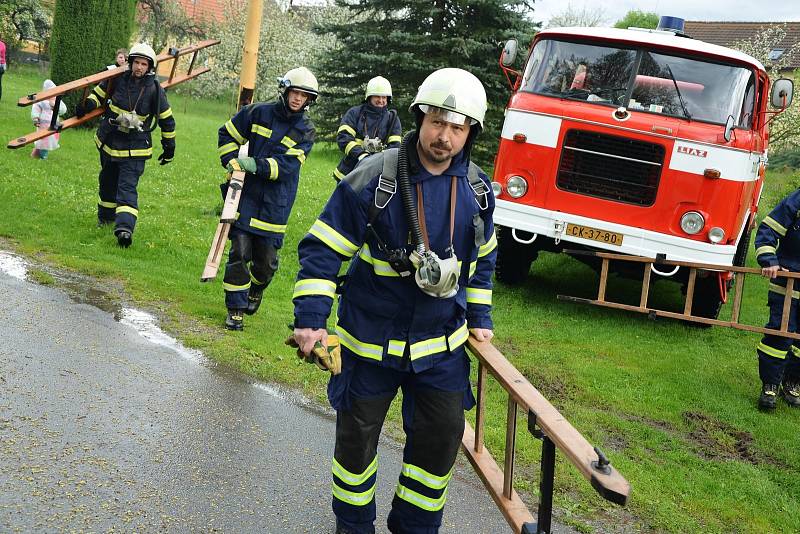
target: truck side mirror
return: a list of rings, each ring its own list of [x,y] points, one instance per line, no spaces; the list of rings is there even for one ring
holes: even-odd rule
[[[771,95],[771,99],[770,99],[772,107],[781,109],[787,107],[791,104],[793,95],[793,83],[792,79],[782,78],[775,81],[772,87]]]
[[[726,121],[724,133],[724,138],[727,143],[731,140],[733,130],[735,129],[735,123],[733,115],[729,115]]]
[[[511,67],[514,63],[516,56],[518,48],[518,44],[515,38],[507,41],[505,45],[500,58],[500,62],[502,66],[507,67]]]

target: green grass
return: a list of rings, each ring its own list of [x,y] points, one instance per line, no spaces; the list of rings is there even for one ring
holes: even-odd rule
[[[496,345],[590,442],[602,448],[633,487],[629,506],[624,510],[605,503],[559,454],[556,503],[559,519],[587,533],[628,529],[665,532],[792,532],[800,525],[800,449],[797,445],[800,413],[780,404],[775,414],[763,415],[754,408],[759,385],[754,348],[759,335],[723,328],[701,329],[666,320],[650,321],[645,316],[557,301],[556,294],[590,297],[596,292],[597,274],[566,256],[542,254],[526,283],[519,287],[495,287]],[[92,275],[111,288],[124,287],[124,294],[114,295],[160,314],[164,328],[215,360],[255,376],[296,386],[323,403],[326,375],[302,363],[283,344],[292,315],[291,293],[297,267],[296,244],[316,217],[334,185],[329,175],[339,156],[331,146],[318,145],[306,162],[279,269],[258,315],[247,318],[244,333],[227,333],[221,326],[225,313],[221,280],[201,285],[199,278],[216,224],[221,172],[216,155],[216,130],[230,115],[230,104],[200,101],[172,95],[178,131],[175,163],[162,167],[150,161],[140,184],[140,217],[132,249],[118,249],[110,229],[95,229],[98,159],[89,130],[66,132],[47,162],[31,160],[28,149],[4,152],[0,160],[0,233],[15,250],[51,265]],[[0,132],[4,140],[30,131],[29,110],[15,107],[12,99],[42,87],[34,70],[15,70],[4,76],[4,98],[0,103]],[[540,445],[522,432],[518,438],[518,487],[529,494],[528,503],[535,504]],[[487,444],[497,458],[502,456],[506,398],[500,387],[492,383],[489,390]],[[763,324],[767,319],[765,279],[748,279],[741,317],[746,323]],[[787,172],[770,172],[762,204],[766,212],[799,178]],[[682,301],[678,288],[661,282],[652,289],[652,304],[677,308]],[[636,299],[637,284],[611,278],[610,297]]]

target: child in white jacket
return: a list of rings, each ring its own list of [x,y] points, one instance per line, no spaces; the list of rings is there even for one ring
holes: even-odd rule
[[[32,104],[31,117],[38,131],[48,130],[54,112],[55,98],[53,98]],[[48,137],[35,141],[35,147],[31,154],[33,158],[46,159],[50,151],[59,148],[59,138],[60,134],[56,132]],[[47,79],[43,85],[43,90],[47,90],[56,86],[51,80]],[[65,103],[61,102],[58,111],[58,116],[64,115],[67,110]]]

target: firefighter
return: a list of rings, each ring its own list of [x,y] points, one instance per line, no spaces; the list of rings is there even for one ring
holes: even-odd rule
[[[374,533],[378,436],[390,404],[400,388],[403,392],[402,414],[406,436],[402,468],[387,525],[391,532],[432,533],[439,529],[451,474],[464,429],[464,411],[475,405],[469,382],[470,363],[464,347],[470,331],[480,341],[492,339],[492,275],[496,253],[492,216],[494,200],[487,176],[470,161],[470,150],[483,125],[487,102],[482,82],[462,69],[446,68],[431,73],[421,85],[411,107],[417,127],[402,140],[401,146],[366,159],[339,183],[318,219],[298,247],[300,267],[293,296],[295,307],[295,337],[303,353],[308,354],[317,341],[328,347],[326,324],[335,293],[340,292],[336,330],[341,346],[342,370],[328,381],[328,399],[338,414],[333,465],[332,505],[339,533]],[[344,282],[338,278],[341,262],[351,260]]]
[[[787,278],[777,276],[778,271],[800,272],[800,195],[800,190],[796,190],[780,201],[758,227],[755,244],[757,260],[764,276],[770,278],[768,301],[770,316],[765,328],[780,329]],[[776,400],[779,395],[792,407],[800,407],[800,347],[796,341],[780,336],[765,334],[757,347],[762,388],[758,404],[761,410],[770,411],[775,409]],[[788,327],[788,332],[798,332],[798,286],[796,282],[791,303]]]
[[[99,175],[98,227],[114,223],[114,232],[119,245],[126,248],[130,246],[138,216],[138,199],[137,186],[144,169],[146,160],[151,158],[153,153],[151,134],[156,125],[160,128],[162,151],[158,158],[162,166],[173,161],[175,150],[175,121],[165,93],[156,76],[156,55],[148,44],[140,43],[133,46],[128,55],[128,70],[120,76],[103,81],[95,87],[87,99],[76,107],[76,115],[80,117],[99,106],[107,106],[95,136],[95,143],[99,151],[101,168]]]
[[[269,103],[255,103],[243,108],[218,130],[218,151],[222,165],[229,171],[242,170],[246,173],[237,219],[230,232],[231,245],[223,281],[228,314],[224,324],[228,330],[243,330],[243,314],[253,315],[259,308],[264,291],[278,268],[278,251],[282,246],[288,218],[297,193],[300,169],[311,149],[315,139],[315,129],[306,112],[318,97],[318,83],[312,72],[303,66],[289,71],[279,80],[279,92],[277,100]],[[239,156],[239,147],[247,143],[247,157]],[[227,192],[227,184],[223,184],[223,198]]]
[[[392,90],[390,82],[384,77],[379,76],[370,79],[366,86],[364,102],[349,109],[343,117],[337,132],[337,142],[344,155],[333,172],[334,179],[338,182],[354,168],[359,161],[374,153],[399,146],[402,130],[397,111],[389,108],[392,98]]]

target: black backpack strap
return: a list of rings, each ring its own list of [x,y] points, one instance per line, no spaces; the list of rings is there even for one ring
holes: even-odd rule
[[[377,217],[386,206],[397,191],[397,173],[398,149],[391,149],[383,152],[383,166],[382,171],[378,179],[378,183],[375,192],[375,196],[373,204],[369,208],[369,223],[374,222]]]

